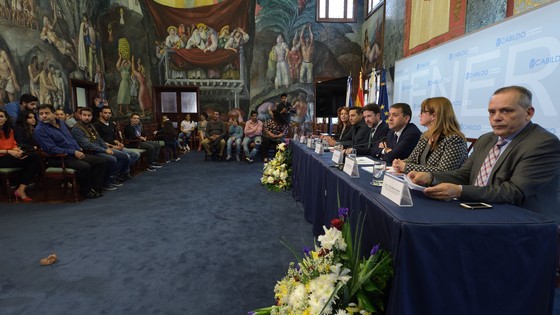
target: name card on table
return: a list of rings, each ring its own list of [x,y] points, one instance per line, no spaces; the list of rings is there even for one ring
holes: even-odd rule
[[[413,206],[413,203],[409,188],[405,181],[396,176],[389,173],[385,173],[381,194],[396,204],[401,207],[409,207]]]
[[[355,156],[352,156],[348,155],[345,160],[343,171],[347,174],[352,178],[359,178],[358,164]]]
[[[315,148],[315,153],[320,154],[318,155],[322,155],[324,153],[324,149],[322,144],[321,142],[317,142]]]
[[[342,164],[344,160],[344,154],[342,150],[340,149],[335,149],[333,152],[332,161],[336,164]]]
[[[294,142],[299,142],[300,136],[298,134],[294,134],[293,139]]]
[[[307,147],[311,149],[312,147],[313,149],[313,140],[312,138],[308,138],[307,141]]]

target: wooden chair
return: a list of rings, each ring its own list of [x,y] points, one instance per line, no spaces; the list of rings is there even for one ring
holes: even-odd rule
[[[58,183],[61,181],[64,189],[64,196],[66,196],[68,192],[69,184],[71,184],[72,191],[75,203],[79,202],[78,191],[78,185],[76,179],[76,170],[71,168],[66,167],[64,159],[65,154],[50,155],[40,150],[39,150],[41,165],[41,185],[43,192],[43,200],[46,201],[48,192],[52,193],[52,187],[58,187]],[[58,166],[48,166],[48,159],[60,159],[62,165]],[[52,180],[55,184],[50,186],[46,185],[48,180]]]
[[[12,198],[13,192],[10,180],[10,178],[16,175],[23,169],[19,168],[0,168],[0,178],[4,185],[3,185],[7,194],[8,198],[8,202],[10,203],[12,202]]]

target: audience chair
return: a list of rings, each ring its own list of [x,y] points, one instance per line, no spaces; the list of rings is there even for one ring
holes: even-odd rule
[[[12,197],[14,190],[12,190],[12,186],[10,181],[11,177],[12,177],[18,174],[21,169],[22,168],[0,168],[0,179],[1,179],[6,192],[8,197],[8,202],[11,203],[12,201]]]
[[[40,150],[39,151],[40,155],[42,180],[43,200],[47,201],[47,193],[52,192],[52,187],[58,187],[58,183],[62,181],[65,199],[68,192],[68,185],[71,184],[73,196],[76,203],[79,202],[78,193],[78,185],[76,179],[76,171],[71,168],[66,168],[64,160],[65,154],[49,155]],[[54,167],[48,166],[47,159],[51,159],[54,158],[59,158],[61,161],[61,167]],[[47,184],[47,179],[52,181],[56,184],[48,186]]]

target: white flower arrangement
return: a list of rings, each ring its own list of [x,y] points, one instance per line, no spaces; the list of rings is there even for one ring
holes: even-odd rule
[[[332,315],[369,315],[384,311],[383,300],[383,290],[392,275],[392,259],[390,254],[379,249],[379,245],[374,246],[368,258],[359,258],[359,244],[353,244],[350,226],[346,222],[348,215],[348,208],[340,208],[339,213],[339,219],[332,219],[330,228],[323,227],[325,234],[318,237],[319,246],[315,245],[314,251],[304,247],[304,257],[301,258],[290,248],[299,261],[290,263],[286,276],[275,284],[274,290],[276,301],[276,305],[249,312],[249,315]]]
[[[274,159],[264,165],[263,172],[261,179],[261,183],[267,186],[269,190],[278,191],[286,190],[291,188],[291,154],[289,150],[288,151],[284,142],[277,145],[277,151]]]

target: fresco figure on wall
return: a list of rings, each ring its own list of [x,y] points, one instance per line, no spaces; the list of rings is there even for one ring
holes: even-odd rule
[[[300,40],[302,56],[303,60],[300,71],[300,83],[313,83],[313,70],[312,57],[314,46],[313,39],[313,35],[310,22],[307,26],[309,35],[304,40],[304,33],[305,27],[303,28],[300,36]]]
[[[268,55],[267,69],[266,76],[268,80],[269,83],[273,84],[276,76],[276,59],[275,46],[272,46],[272,47]]]
[[[24,26],[25,24],[23,10],[23,0],[12,0],[12,21],[16,24],[20,26]]]
[[[65,105],[64,79],[62,78],[62,74],[60,69],[55,69],[54,68],[52,81],[56,89],[52,96],[55,109],[63,109]]]
[[[205,52],[209,51],[212,52],[216,50],[218,46],[218,39],[216,31],[212,28],[203,23],[198,23],[197,27],[200,33],[200,36],[202,40],[205,44],[205,48],[202,50]]]
[[[11,16],[11,9],[8,3],[6,2],[9,0],[0,0],[0,16],[5,19],[9,20]]]
[[[134,75],[131,75],[130,78],[130,95],[132,100],[135,101],[137,100],[138,96],[138,92],[139,86],[138,81]]]
[[[276,89],[283,86],[288,88],[289,83],[288,70],[288,66],[286,58],[289,52],[288,47],[284,40],[283,36],[280,34],[277,38],[277,44],[273,47],[276,55],[276,74],[274,83]]]
[[[135,68],[134,56],[132,56],[132,62],[131,60],[132,68],[132,73],[136,78],[139,84],[138,99],[140,110],[143,116],[145,116],[147,110],[151,110],[152,106],[151,96],[150,96],[148,87],[147,86],[147,81],[145,75],[145,69],[142,63],[140,58],[137,59],[136,67]]]
[[[39,76],[39,100],[40,104],[52,104],[52,93],[57,91],[57,89],[52,79],[52,75],[50,73],[51,69],[54,69],[54,66],[50,64],[47,66],[47,60],[45,60],[44,65],[41,72]]]
[[[94,78],[94,82],[96,83],[97,89],[97,96],[103,99],[105,99],[105,77],[102,71],[101,72],[101,67],[98,63],[98,65],[96,65],[96,72]]]
[[[74,51],[74,47],[69,43],[63,39],[59,38],[57,34],[53,31],[57,21],[57,15],[55,15],[53,22],[54,23],[50,23],[49,17],[44,16],[43,21],[43,27],[40,36],[41,40],[45,41],[53,45],[64,55],[66,55],[71,58],[74,63],[76,63],[76,59]]]
[[[165,42],[165,46],[168,48],[180,48],[180,38],[177,34],[177,27],[173,26],[169,26],[167,29],[168,35],[166,38]]]
[[[233,31],[233,32],[225,45],[224,49],[233,50],[231,51],[237,52],[237,49],[244,44],[248,42],[250,37],[242,28],[238,27]]]
[[[229,25],[224,25],[226,26],[223,26],[218,35],[218,48],[224,48],[230,37],[230,29]]]
[[[364,69],[369,69],[371,66],[376,68],[380,66],[377,65],[377,61],[381,54],[380,41],[376,38],[379,36],[375,36],[372,43],[370,44],[367,28],[365,31],[363,49],[363,63]],[[376,35],[381,33],[379,29],[376,31]]]
[[[88,79],[93,80],[93,72],[97,65],[101,63],[102,55],[100,43],[97,33],[91,24],[86,14],[83,14],[79,30],[78,45],[78,66],[80,70],[86,71]]]
[[[36,14],[36,5],[34,0],[24,0],[23,4],[25,20],[26,27],[34,29],[38,29],[39,28],[37,19]]]
[[[201,34],[198,28],[194,28],[191,36],[187,42],[185,46],[186,49],[198,48],[203,51],[206,47],[205,41],[202,40]]]
[[[31,57],[30,63],[28,66],[28,73],[30,82],[29,83],[29,88],[30,92],[33,96],[38,97],[39,93],[39,77],[41,72],[41,68],[39,64],[38,57],[35,55]]]
[[[302,57],[300,49],[300,44],[298,32],[296,30],[292,43],[292,47],[289,53],[288,52],[288,57],[290,81],[292,83],[296,82],[299,78],[300,69],[302,61]]]
[[[9,102],[15,101],[15,97],[17,92],[21,90],[13,67],[8,55],[4,50],[0,49],[0,104],[3,104],[4,98],[8,95]]]
[[[119,58],[116,65],[117,70],[120,72],[121,78],[118,91],[117,96],[118,111],[121,116],[130,111],[129,107],[130,103],[130,93],[129,78],[131,74],[130,70],[131,68],[130,62],[126,59],[123,58],[121,53],[119,53]],[[123,112],[123,107],[125,107],[125,112]]]
[[[297,97],[294,97],[293,102],[293,108],[295,109],[296,113],[292,117],[292,122],[301,123],[303,123],[307,121],[311,121],[312,120],[307,117],[308,111],[308,105],[306,101],[307,98],[305,93],[301,92]]]

